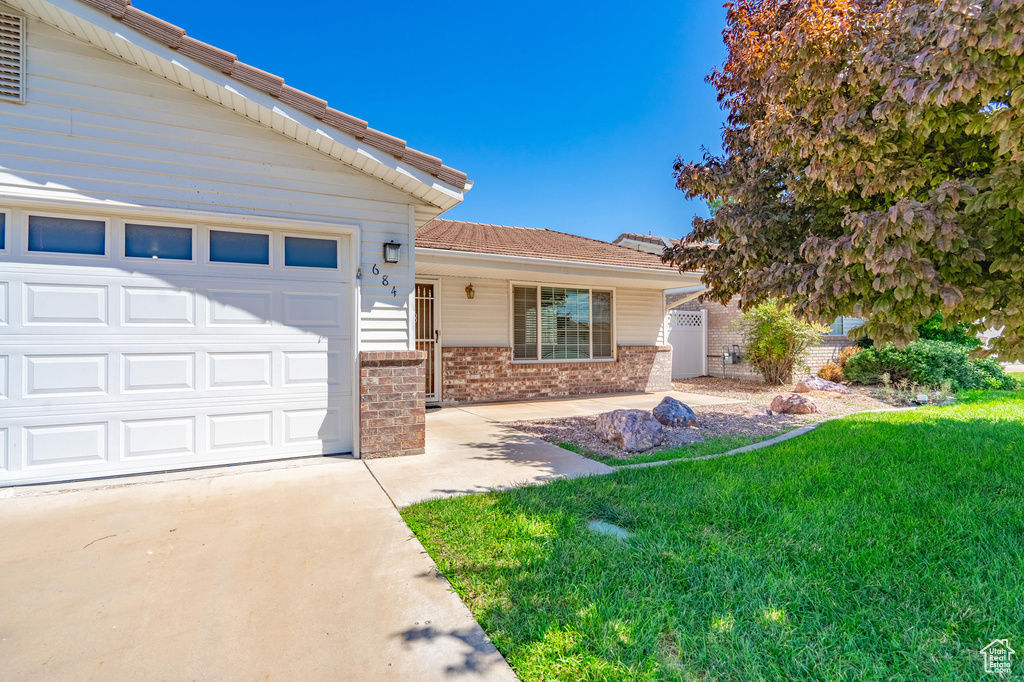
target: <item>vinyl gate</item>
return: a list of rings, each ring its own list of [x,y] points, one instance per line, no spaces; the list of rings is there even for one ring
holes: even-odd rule
[[[707,310],[694,311],[672,310],[668,314],[667,326],[669,343],[672,347],[672,379],[681,379],[707,375]]]

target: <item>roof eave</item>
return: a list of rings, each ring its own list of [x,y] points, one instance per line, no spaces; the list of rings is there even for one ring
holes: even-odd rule
[[[432,262],[437,261],[453,261],[491,263],[502,265],[511,264],[525,264],[541,269],[546,268],[563,268],[611,273],[617,276],[636,278],[644,280],[656,280],[668,287],[686,286],[691,281],[695,284],[699,282],[699,273],[681,273],[669,269],[623,266],[567,260],[517,256],[415,246],[416,261]]]
[[[473,184],[467,182],[463,189],[431,175],[271,95],[191,58],[161,42],[129,27],[114,17],[79,0],[3,0],[8,4],[37,19],[88,42],[112,55],[193,91],[199,96],[221,105],[285,136],[371,176],[444,211],[460,203]],[[372,131],[378,137],[388,137]]]

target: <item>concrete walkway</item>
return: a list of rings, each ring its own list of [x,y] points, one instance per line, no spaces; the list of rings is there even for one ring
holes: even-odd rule
[[[2,491],[0,498],[0,657],[3,680],[515,680],[515,676],[445,580],[436,575],[433,564],[361,461],[320,457],[271,467],[244,467],[110,481],[111,486],[50,486]]]
[[[577,399],[485,404],[446,408],[427,415],[426,453],[420,456],[366,460],[366,464],[394,502],[400,508],[428,499],[506,489],[518,484],[535,484],[559,478],[611,473],[612,468],[581,456],[504,425],[501,421],[509,421],[597,414],[619,408],[651,409],[669,394],[691,405],[719,404],[739,401],[677,392],[666,392]]]
[[[425,455],[365,460],[367,466],[396,505],[400,508],[428,499],[484,492],[495,489],[506,489],[518,484],[534,484],[562,477],[573,477],[609,472],[611,468],[486,418],[458,408],[447,408],[427,416],[427,439]]]

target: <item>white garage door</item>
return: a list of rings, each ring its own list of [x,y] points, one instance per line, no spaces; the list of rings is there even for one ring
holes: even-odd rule
[[[346,234],[269,230],[51,214],[13,210],[0,213],[4,225],[0,264],[0,484],[42,482],[351,451],[353,439],[351,381],[352,352],[350,236]]]

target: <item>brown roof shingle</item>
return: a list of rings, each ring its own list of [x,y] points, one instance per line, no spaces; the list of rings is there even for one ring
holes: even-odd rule
[[[468,185],[467,174],[442,164],[440,159],[407,147],[405,141],[368,127],[367,122],[329,107],[326,101],[286,85],[282,77],[257,69],[238,60],[234,54],[196,40],[186,35],[185,30],[133,7],[130,0],[81,0],[86,4],[108,13],[125,24],[205,65],[218,70],[250,86],[265,92],[298,109],[383,151],[408,164],[462,190]]]
[[[662,263],[659,256],[616,245],[596,239],[540,228],[531,228],[435,219],[416,229],[415,247],[477,253],[545,259],[670,271],[676,270],[671,264]]]

